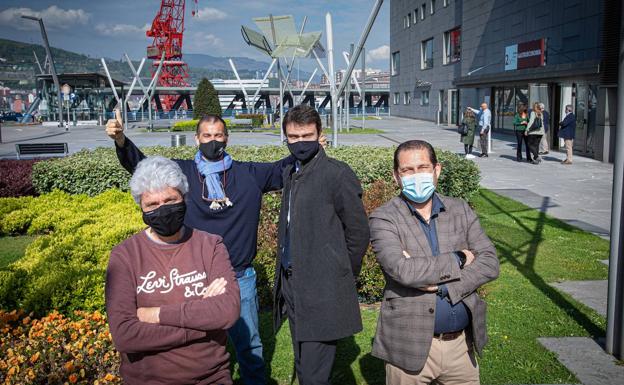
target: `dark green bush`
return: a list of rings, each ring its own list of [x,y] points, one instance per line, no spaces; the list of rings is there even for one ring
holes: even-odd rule
[[[33,184],[39,193],[47,193],[57,189],[73,194],[97,195],[111,188],[128,189],[129,174],[120,166],[113,148],[99,148],[95,150],[84,150],[65,158],[36,163],[33,168]],[[348,163],[354,170],[364,187],[378,180],[392,181],[392,148],[370,147],[344,147],[326,150],[330,156]],[[438,190],[443,194],[462,198],[469,200],[471,196],[479,187],[479,170],[473,162],[461,158],[450,152],[438,150],[438,158],[444,167],[439,182]],[[285,146],[266,146],[262,147],[244,146],[230,146],[227,150],[235,160],[267,162],[275,161],[289,155]],[[157,154],[176,159],[191,159],[197,151],[196,147],[186,146],[184,147],[148,147],[142,150],[148,155]]]
[[[213,85],[207,78],[202,78],[198,85],[193,102],[193,119],[201,119],[204,115],[209,114],[221,116],[222,112],[218,96],[218,94]]]

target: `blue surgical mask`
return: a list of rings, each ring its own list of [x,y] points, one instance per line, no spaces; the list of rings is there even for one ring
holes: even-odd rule
[[[433,173],[417,173],[407,176],[401,177],[403,195],[410,200],[416,203],[423,203],[430,199],[435,190],[434,179]]]

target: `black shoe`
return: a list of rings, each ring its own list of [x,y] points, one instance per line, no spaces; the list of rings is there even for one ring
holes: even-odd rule
[[[517,157],[516,160],[517,162],[521,162],[524,160],[520,157]]]

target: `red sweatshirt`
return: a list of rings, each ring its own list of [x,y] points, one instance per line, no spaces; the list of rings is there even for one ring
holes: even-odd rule
[[[107,271],[106,284],[106,304],[110,330],[115,345],[122,357],[120,372],[126,384],[233,384],[229,368],[229,355],[226,351],[227,331],[240,316],[239,287],[230,263],[228,253],[220,237],[202,231],[185,228],[186,234],[178,244],[159,244],[149,238],[144,230],[124,241],[112,250]],[[227,282],[224,294],[203,300],[202,292],[211,282],[220,277],[226,278]],[[141,322],[137,317],[138,307],[160,307],[159,324]]]

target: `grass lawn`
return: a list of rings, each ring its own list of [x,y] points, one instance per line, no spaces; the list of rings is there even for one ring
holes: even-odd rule
[[[20,236],[14,237],[4,236],[0,238],[0,269],[5,267],[24,256],[25,248],[36,238],[33,236]]]
[[[604,336],[606,320],[593,311],[552,288],[549,283],[561,280],[590,280],[607,278],[607,268],[598,261],[607,258],[609,247],[608,242],[596,236],[583,232],[519,203],[482,189],[473,199],[473,204],[480,217],[482,225],[496,246],[501,263],[501,271],[499,279],[483,288],[482,292],[488,303],[488,329],[490,340],[479,363],[481,367],[481,383],[486,384],[550,384],[579,382],[555,357],[538,343],[537,338],[551,336]],[[342,385],[367,384],[385,384],[383,363],[370,355],[377,319],[377,310],[367,309],[362,312],[364,323],[364,331],[339,343],[337,358],[333,373],[333,383]],[[276,336],[272,335],[270,314],[264,312],[261,316],[261,332],[267,361],[270,365],[269,372],[274,384],[290,384],[293,358],[287,322]]]

